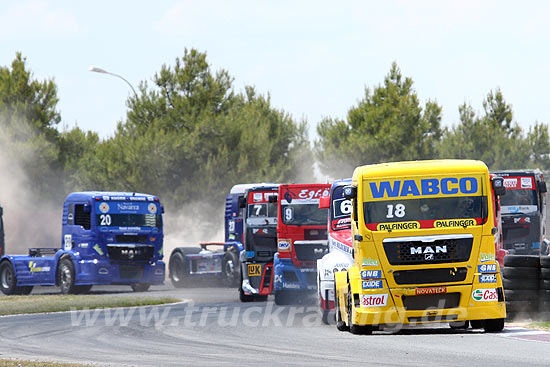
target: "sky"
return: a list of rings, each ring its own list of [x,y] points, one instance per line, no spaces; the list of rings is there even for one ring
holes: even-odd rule
[[[550,1],[391,1],[257,0],[245,1],[172,0],[146,1],[2,0],[0,4],[0,66],[9,67],[17,52],[21,52],[36,80],[53,79],[58,86],[59,108],[62,118],[62,129],[77,126],[83,129],[97,131],[102,138],[113,136],[117,123],[126,117],[126,101],[133,91],[124,81],[113,76],[89,72],[92,65],[123,76],[136,88],[145,80],[151,86],[154,75],[165,65],[175,65],[175,59],[183,56],[185,49],[195,48],[206,53],[213,71],[225,69],[233,76],[235,91],[243,91],[246,85],[253,85],[259,93],[271,95],[272,106],[290,113],[297,121],[306,120],[310,127],[310,136],[315,139],[315,127],[324,117],[345,118],[348,110],[364,97],[365,88],[379,85],[395,60],[404,75],[411,78],[422,105],[428,100],[436,100],[443,108],[443,126],[450,126],[458,122],[458,106],[465,102],[481,113],[483,100],[492,89],[500,88],[507,102],[513,105],[514,119],[526,130],[536,122],[550,123],[550,110],[546,105],[550,80]]]

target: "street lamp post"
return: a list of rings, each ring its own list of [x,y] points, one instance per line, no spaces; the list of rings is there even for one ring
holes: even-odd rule
[[[119,78],[126,82],[129,85],[133,92],[136,98],[137,98],[137,94],[134,88],[130,82],[126,79],[120,75],[115,73],[109,72],[101,68],[93,66],[92,65],[89,69],[89,71],[94,72],[106,74],[114,76]]]

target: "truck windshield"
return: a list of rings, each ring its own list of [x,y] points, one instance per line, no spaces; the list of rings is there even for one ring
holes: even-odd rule
[[[343,186],[337,186],[334,190],[331,196],[332,198],[331,223],[332,230],[336,231],[344,229],[351,229],[351,222],[352,204],[351,200],[343,198]]]
[[[282,204],[281,206],[283,223],[287,225],[326,225],[328,218],[328,213],[327,209],[319,209],[319,203],[314,204]]]
[[[384,201],[364,202],[364,212],[365,220],[366,224],[375,223],[413,221],[429,221],[449,219],[480,219],[478,223],[485,217],[484,210],[484,203],[487,197],[481,196],[459,196],[461,197],[437,198],[431,198],[400,200],[390,200]]]
[[[98,226],[119,227],[157,227],[157,228],[161,227],[161,216],[154,214],[98,214],[96,217]]]
[[[500,198],[500,202],[502,206],[522,206],[526,205],[533,206],[537,206],[537,194],[536,190],[528,189],[507,189],[505,194]]]

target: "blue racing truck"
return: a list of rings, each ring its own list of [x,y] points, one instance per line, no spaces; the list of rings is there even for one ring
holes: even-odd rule
[[[34,286],[59,286],[63,294],[87,293],[93,285],[106,285],[113,284],[130,285],[134,291],[147,291],[150,285],[162,285],[165,278],[165,265],[163,261],[163,237],[162,214],[164,210],[157,197],[146,194],[119,192],[79,192],[68,194],[63,207],[61,247],[52,248],[29,248],[29,255],[6,255],[0,258],[0,289],[5,295],[20,294],[29,294]]]
[[[238,287],[242,298],[247,298],[242,287],[244,278],[244,284],[248,284],[248,272],[241,272],[241,258],[247,254],[255,257],[254,251],[244,251],[247,242],[251,247],[255,239],[265,235],[263,229],[255,231],[250,219],[267,215],[258,204],[255,212],[247,206],[247,197],[268,190],[271,194],[276,195],[278,185],[274,184],[256,183],[254,184],[241,184],[233,186],[226,198],[224,220],[224,242],[213,242],[199,243],[200,247],[179,247],[174,249],[171,254],[169,264],[169,274],[172,284],[178,288],[196,285],[203,281],[217,281],[222,282],[229,287]],[[272,258],[276,248],[276,230],[272,229],[273,245],[269,254]],[[255,204],[264,203],[263,199]],[[252,290],[245,287],[246,291]],[[255,205],[251,200],[250,204]]]

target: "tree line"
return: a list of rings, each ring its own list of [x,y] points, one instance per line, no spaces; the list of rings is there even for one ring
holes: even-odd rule
[[[0,155],[19,163],[28,177],[32,191],[44,197],[60,200],[71,190],[120,190],[152,193],[160,196],[167,205],[177,207],[189,202],[206,200],[220,204],[232,184],[252,182],[307,182],[313,180],[316,161],[322,173],[334,178],[349,177],[354,167],[365,164],[405,160],[448,158],[482,159],[491,169],[532,168],[550,169],[550,141],[548,124],[537,122],[525,132],[514,119],[512,108],[499,89],[491,90],[484,99],[482,113],[478,113],[467,102],[458,107],[460,119],[450,127],[441,127],[442,107],[431,99],[422,105],[409,77],[405,77],[394,62],[381,84],[366,88],[363,98],[350,108],[345,118],[325,118],[317,124],[318,139],[309,141],[306,121],[298,121],[288,113],[272,106],[269,94],[259,94],[253,86],[245,86],[244,91],[235,91],[233,77],[225,70],[212,71],[205,53],[190,48],[172,65],[163,65],[150,81],[141,81],[137,94],[127,98],[127,117],[118,123],[113,137],[101,139],[96,132],[83,130],[78,127],[59,130],[61,116],[57,108],[57,86],[53,80],[36,81],[26,66],[26,59],[19,52],[9,67],[0,67]]]

